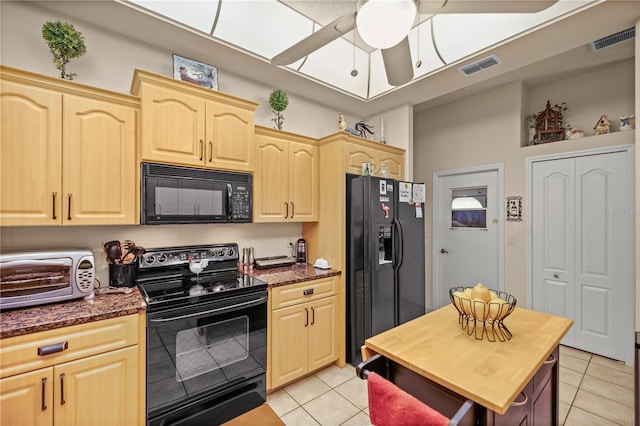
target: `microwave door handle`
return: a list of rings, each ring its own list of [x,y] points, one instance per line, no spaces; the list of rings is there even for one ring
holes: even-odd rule
[[[233,210],[232,201],[233,190],[231,184],[227,184],[227,221],[231,223]]]

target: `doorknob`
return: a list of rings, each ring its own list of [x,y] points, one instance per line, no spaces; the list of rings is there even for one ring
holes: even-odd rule
[[[439,251],[443,254],[448,254],[448,251],[443,248]]]

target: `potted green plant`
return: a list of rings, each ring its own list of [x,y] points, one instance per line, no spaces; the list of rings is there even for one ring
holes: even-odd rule
[[[287,95],[284,91],[280,89],[275,89],[270,95],[269,99],[269,103],[276,117],[271,120],[275,122],[277,129],[281,130],[283,124],[284,118],[282,112],[287,108],[288,104],[288,99]]]
[[[86,53],[85,37],[69,23],[57,21],[53,22],[49,21],[42,25],[42,37],[46,42],[53,56],[53,62],[57,69],[61,71],[60,78],[64,79],[73,80],[77,74],[75,73],[67,73],[66,66],[72,58],[80,57]]]

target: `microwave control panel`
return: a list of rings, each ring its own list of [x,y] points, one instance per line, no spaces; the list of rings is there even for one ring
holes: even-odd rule
[[[251,188],[251,184],[234,184],[231,197],[231,210],[232,222],[251,222],[252,218]]]

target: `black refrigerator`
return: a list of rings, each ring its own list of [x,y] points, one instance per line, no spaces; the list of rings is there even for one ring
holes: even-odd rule
[[[346,215],[347,235],[346,253],[347,265],[347,320],[346,341],[347,361],[356,366],[361,360],[360,349],[365,339],[425,314],[424,217],[424,185],[397,181],[388,178],[348,174],[346,179],[347,209]]]

